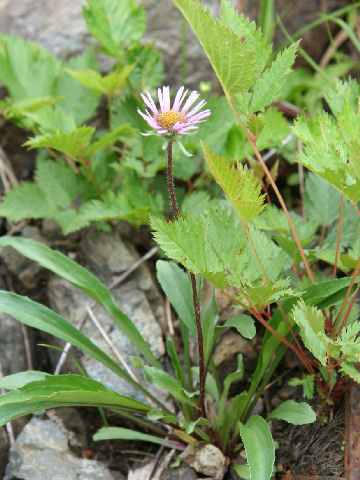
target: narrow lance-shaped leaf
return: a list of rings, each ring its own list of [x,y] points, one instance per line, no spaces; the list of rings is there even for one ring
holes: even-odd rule
[[[203,143],[202,144],[205,159],[216,181],[223,189],[227,197],[234,207],[236,212],[241,220],[246,223],[261,212],[265,208],[264,201],[265,195],[261,194],[261,186],[257,179],[248,171],[247,167],[240,164],[236,166],[231,164],[229,159],[215,154]]]
[[[169,440],[153,435],[143,433],[138,431],[125,428],[117,427],[103,427],[93,435],[93,441],[110,440],[112,439],[117,440],[135,440],[144,442],[148,442],[163,445],[172,448],[176,447],[175,443]],[[163,433],[166,435],[166,432]]]
[[[83,376],[69,374],[71,375],[46,375],[44,379],[28,383],[18,389],[8,392],[0,397],[0,426],[18,417],[50,408],[54,408],[62,406],[86,406],[103,407],[112,410],[123,410],[146,413],[151,407],[141,402],[121,395],[104,387],[101,383]]]
[[[45,245],[27,238],[5,236],[0,239],[0,245],[12,247],[22,254],[67,280],[90,296],[107,310],[115,324],[124,332],[136,347],[152,365],[159,366],[158,362],[134,324],[117,306],[111,293],[98,279],[87,270],[66,256],[57,251],[51,249]]]
[[[191,26],[210,61],[223,88],[226,95],[232,96],[249,88],[255,80],[256,75],[256,71],[253,52],[248,46],[246,42],[218,19],[211,16],[210,13],[199,0],[172,0],[173,4],[180,10]]]

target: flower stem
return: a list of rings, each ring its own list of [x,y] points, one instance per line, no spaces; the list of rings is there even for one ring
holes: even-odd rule
[[[192,284],[193,300],[198,338],[199,369],[200,397],[199,402],[201,417],[206,418],[205,401],[205,381],[206,377],[203,348],[203,339],[200,314],[200,309],[198,299],[195,275],[190,272],[191,284]],[[167,146],[167,177],[168,187],[174,218],[177,220],[179,216],[179,212],[174,187],[174,180],[172,168],[172,145],[173,143],[170,139]]]
[[[309,278],[312,283],[314,283],[314,279],[300,241],[294,226],[283,198],[274,181],[269,170],[266,165],[256,145],[256,140],[249,132],[238,114],[230,97],[227,97],[227,100],[231,109],[233,112],[252,147],[256,156],[264,171],[279,201],[284,212],[288,222],[304,264],[306,270]]]

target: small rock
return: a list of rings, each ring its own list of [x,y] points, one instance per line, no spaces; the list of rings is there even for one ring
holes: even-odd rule
[[[34,417],[25,427],[18,437],[14,445],[10,450],[9,461],[4,480],[10,480],[17,478],[25,480],[114,480],[114,478],[108,469],[99,462],[75,457],[69,450],[66,436],[58,426],[53,422],[49,420],[44,420]]]
[[[222,480],[226,471],[226,459],[222,452],[216,447],[210,444],[200,445],[193,446],[189,445],[185,451],[180,456],[181,459],[185,461],[196,471],[213,478],[215,480]]]
[[[184,463],[185,464],[183,464],[176,468],[171,468],[171,467],[163,471],[160,477],[160,480],[184,480],[182,479],[191,480],[197,480],[198,478],[194,470],[188,465]]]

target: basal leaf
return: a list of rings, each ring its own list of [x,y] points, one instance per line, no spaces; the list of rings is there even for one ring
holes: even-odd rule
[[[269,414],[267,418],[268,420],[274,418],[283,420],[294,425],[300,425],[312,423],[316,420],[316,414],[309,404],[305,402],[296,402],[293,400],[288,400],[282,403]]]
[[[158,388],[166,391],[174,398],[182,403],[192,404],[193,405],[197,403],[192,399],[185,394],[178,381],[164,371],[155,367],[145,366],[144,369],[145,374],[149,382]]]
[[[224,323],[223,327],[233,327],[244,337],[250,339],[254,338],[256,334],[256,329],[254,320],[250,316],[243,314],[238,314],[231,317]]]
[[[145,341],[133,323],[116,305],[113,297],[110,291],[93,275],[87,270],[63,254],[33,240],[17,237],[4,236],[0,238],[0,246],[10,246],[15,249],[20,253],[67,280],[85,293],[90,296],[107,310],[115,324],[124,332],[131,341],[151,364],[158,366],[159,364]]]
[[[124,47],[129,43],[140,39],[145,29],[145,12],[143,6],[137,4],[136,0],[106,0],[99,1],[97,0],[87,0],[87,7],[83,6],[83,16],[90,32],[99,42],[104,52],[117,58],[121,59],[124,54]]]
[[[226,196],[232,204],[240,219],[246,223],[261,212],[265,207],[264,203],[265,195],[261,194],[261,185],[251,172],[248,171],[247,167],[239,163],[236,167],[229,159],[215,154],[203,143],[202,144],[205,159],[216,181],[223,189]]]
[[[173,4],[180,10],[194,31],[198,39],[209,59],[224,90],[227,95],[232,96],[249,88],[254,82],[256,75],[256,70],[254,58],[254,53],[246,42],[218,19],[211,16],[209,12],[199,0],[172,0]]]
[[[93,441],[110,440],[135,440],[143,442],[148,442],[163,445],[172,448],[175,444],[169,440],[153,435],[143,433],[139,431],[120,427],[103,427],[93,435]],[[163,435],[166,435],[165,431]]]
[[[0,216],[7,217],[16,222],[26,218],[49,218],[54,212],[54,207],[47,202],[46,196],[42,190],[36,185],[25,181],[18,185],[14,186],[12,189],[6,192],[0,204]]]
[[[71,405],[76,406],[94,406],[108,408],[112,410],[123,409],[130,411],[145,413],[152,408],[140,402],[123,396],[113,391],[109,390],[100,383],[89,378],[78,375],[46,375],[44,379],[28,383],[18,389],[12,391],[5,394],[0,397],[0,426],[18,417],[31,413],[37,412],[45,409]]]
[[[251,479],[256,480],[268,480],[272,477],[274,461],[275,461],[275,448],[268,423],[261,417],[257,415],[252,415],[246,424],[239,424],[241,438],[244,444],[248,464],[250,469]]]

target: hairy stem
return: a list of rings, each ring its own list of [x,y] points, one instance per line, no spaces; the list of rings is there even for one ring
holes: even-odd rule
[[[242,121],[235,108],[232,100],[230,97],[226,97],[230,107],[238,121],[245,134],[251,145],[257,158],[263,169],[275,193],[284,212],[288,222],[296,243],[304,264],[306,270],[308,275],[311,282],[314,283],[314,279],[303,249],[301,243],[297,234],[293,223],[291,219],[287,208],[283,198],[274,181],[269,170],[266,165],[256,145],[256,139],[249,132]]]
[[[336,275],[338,259],[340,244],[341,233],[342,229],[343,209],[344,198],[344,194],[341,194],[341,199],[339,217],[339,224],[337,240],[336,251],[334,264],[333,273],[333,279],[335,279]]]
[[[199,305],[197,292],[195,275],[190,272],[191,284],[192,284],[193,300],[198,338],[199,369],[200,397],[199,402],[201,417],[206,418],[205,401],[205,379],[206,375],[204,359],[203,340]],[[167,146],[167,177],[169,193],[174,217],[177,220],[179,216],[179,212],[174,187],[174,180],[172,168],[172,142],[170,139]]]

